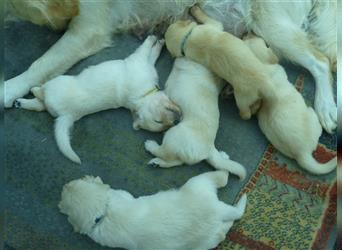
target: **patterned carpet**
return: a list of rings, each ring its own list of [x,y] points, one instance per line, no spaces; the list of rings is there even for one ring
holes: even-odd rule
[[[236,200],[245,192],[248,196],[248,202],[245,214],[241,220],[234,224],[225,241],[217,248],[218,250],[243,249],[269,250],[276,249],[301,249],[305,250],[310,249],[323,250],[327,249],[330,235],[336,222],[336,195],[337,189],[335,172],[322,177],[312,176],[302,172],[296,162],[289,160],[280,153],[270,144],[265,151],[256,170],[238,196]],[[336,154],[334,141],[328,141],[324,136],[320,139],[326,144],[319,144],[313,155],[318,162],[324,163],[333,158]],[[303,90],[305,74],[300,74],[295,84],[299,91]]]

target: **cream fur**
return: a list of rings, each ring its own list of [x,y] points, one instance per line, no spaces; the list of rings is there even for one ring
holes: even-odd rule
[[[70,144],[69,131],[74,122],[86,115],[94,113],[102,110],[125,107],[132,111],[134,120],[133,127],[136,129],[142,128],[152,131],[161,131],[173,125],[174,121],[180,119],[180,109],[161,91],[157,91],[156,86],[158,86],[158,76],[154,65],[161,51],[164,41],[157,41],[156,36],[149,36],[141,46],[131,55],[123,60],[116,60],[104,62],[98,65],[87,68],[77,76],[71,76],[63,75],[49,81],[40,88],[38,87],[33,88],[32,91],[36,98],[32,99],[17,99],[15,105],[21,108],[38,111],[48,110],[50,114],[56,117],[55,134],[58,147],[65,156],[76,163],[80,163],[80,159],[72,149]]]
[[[100,178],[88,176],[82,179],[74,180],[64,186],[59,205],[60,211],[68,216],[68,220],[72,225],[75,231],[88,236],[101,245],[111,247],[119,247],[134,250],[183,250],[187,249],[196,250],[205,250],[214,248],[225,239],[227,233],[234,221],[240,219],[244,213],[247,199],[245,193],[235,206],[228,205],[218,200],[216,189],[226,186],[229,174],[225,171],[216,171],[202,174],[190,179],[179,189],[159,192],[153,195],[135,198],[129,193],[123,190],[115,190],[104,184]]]
[[[243,180],[246,175],[246,171],[244,167],[238,163],[233,161],[223,152],[219,152],[215,147],[214,143],[219,124],[218,96],[225,83],[219,79],[203,66],[185,58],[178,58],[175,62],[171,73],[166,83],[166,87],[165,91],[172,101],[179,105],[182,111],[182,121],[178,124],[167,131],[164,136],[162,144],[158,146],[157,142],[149,140],[145,142],[145,149],[157,157],[148,162],[152,165],[166,168],[184,164],[192,165],[205,160],[215,168],[228,171],[237,175]]]

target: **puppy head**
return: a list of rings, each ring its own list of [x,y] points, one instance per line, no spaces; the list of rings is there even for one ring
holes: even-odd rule
[[[183,40],[190,30],[197,25],[196,23],[190,20],[180,20],[170,25],[165,34],[165,38],[166,46],[168,50],[173,57],[178,57],[182,56],[181,48]]]
[[[58,30],[66,28],[69,20],[75,16],[79,15],[79,0],[21,0],[10,0],[11,8],[16,15],[25,20],[28,20],[35,24],[40,25],[45,25],[49,26],[53,29]]]
[[[98,221],[105,213],[106,208],[108,200],[108,192],[110,189],[109,185],[103,184],[102,180],[98,177],[86,176],[84,178],[71,181],[64,186],[62,191],[61,200],[58,206],[59,206],[60,212],[65,214],[68,216],[68,220],[72,225],[75,231],[84,234],[88,234],[92,231],[94,226]]]
[[[180,108],[169,99],[163,91],[158,91],[143,98],[140,103],[138,110],[133,110],[132,113],[134,121],[133,123],[133,127],[136,131],[140,128],[148,130],[154,132],[159,132],[165,130],[170,127],[180,122],[181,116],[181,112]]]

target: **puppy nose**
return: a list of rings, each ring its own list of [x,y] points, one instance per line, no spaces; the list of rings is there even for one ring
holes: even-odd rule
[[[174,119],[173,124],[176,125],[181,121],[182,116],[180,112],[176,111],[174,111]]]

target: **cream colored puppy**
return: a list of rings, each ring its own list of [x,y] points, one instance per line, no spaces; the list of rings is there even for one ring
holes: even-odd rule
[[[312,153],[317,147],[319,138],[322,132],[322,128],[316,114],[312,108],[307,106],[302,96],[288,80],[286,73],[282,67],[277,62],[276,57],[270,48],[267,48],[265,42],[260,38],[251,36],[246,38],[245,42],[262,62],[271,66],[273,70],[270,76],[273,83],[270,90],[274,95],[263,99],[261,107],[257,114],[260,128],[272,144],[281,152],[288,157],[296,160],[298,164],[308,171],[314,174],[325,174],[330,172],[336,168],[337,162],[336,157],[324,164],[319,163],[313,158]]]
[[[124,107],[132,111],[134,121],[132,126],[136,129],[142,128],[152,131],[161,131],[171,126],[180,119],[180,111],[178,107],[170,101],[163,91],[159,91],[158,84],[158,76],[154,65],[161,51],[164,41],[157,41],[156,36],[149,36],[139,48],[131,55],[123,60],[116,60],[104,62],[98,65],[90,67],[86,69],[76,76],[71,76],[63,75],[49,81],[41,87],[36,87],[31,90],[36,98],[32,99],[25,99],[21,98],[16,100],[15,107],[38,111],[46,110],[55,117],[57,117],[55,125],[55,137],[59,148],[64,155],[71,160],[77,163],[81,163],[80,159],[71,147],[70,140],[69,131],[74,122],[86,115],[101,111],[102,110]]]
[[[237,105],[240,111],[240,116],[244,119],[249,119],[253,113],[257,110],[261,100],[269,94],[268,90],[271,83],[270,74],[270,68],[262,64],[255,55],[242,40],[224,31],[222,24],[210,18],[198,7],[195,6],[191,8],[191,12],[196,19],[203,24],[199,25],[194,22],[188,21],[179,21],[169,26],[165,36],[167,48],[173,56],[179,57],[184,55],[189,58],[205,66],[232,85]]]
[[[87,235],[102,246],[115,247],[135,250],[205,250],[214,248],[225,239],[227,233],[234,221],[241,218],[244,213],[247,200],[245,193],[235,207],[218,200],[217,189],[226,186],[228,178],[228,171],[216,171],[202,174],[190,179],[179,189],[159,192],[153,195],[134,198],[128,191],[111,189],[109,185],[104,184],[100,178],[88,176],[82,179],[74,180],[64,186],[61,201],[59,205],[60,211],[68,216],[68,220],[72,225],[75,231]]]
[[[157,157],[148,163],[160,167],[167,168],[183,164],[187,164],[191,165],[199,162],[205,160],[215,168],[228,171],[244,179],[246,175],[246,171],[244,167],[238,163],[229,159],[229,157],[223,152],[219,152],[215,147],[214,143],[219,124],[219,119],[218,96],[225,83],[215,76],[205,67],[186,58],[176,58],[172,71],[166,83],[165,91],[169,98],[181,108],[182,112],[182,121],[178,124],[167,131],[164,136],[162,144],[158,145],[155,141],[149,140],[145,142],[145,149]]]

